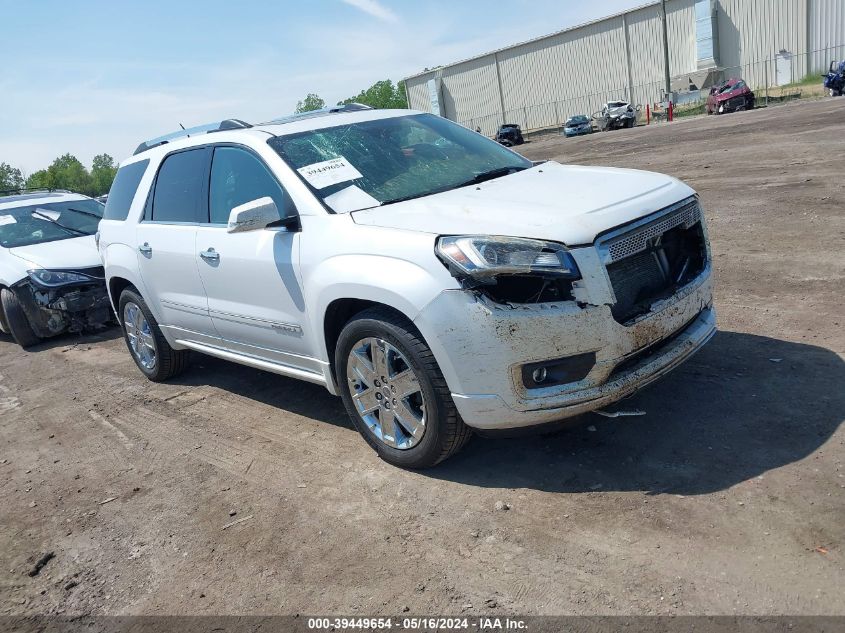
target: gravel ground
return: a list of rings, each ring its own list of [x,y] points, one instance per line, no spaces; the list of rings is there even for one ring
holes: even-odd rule
[[[0,612],[19,614],[359,614],[776,614],[843,614],[845,507],[845,362],[845,216],[842,160],[845,99],[825,100],[564,140],[556,136],[522,146],[527,157],[658,170],[684,179],[700,192],[708,217],[715,261],[720,333],[699,355],[625,404],[647,411],[644,417],[610,420],[589,414],[569,430],[513,440],[474,439],[462,453],[434,470],[408,473],[381,463],[352,428],[339,401],[319,387],[199,356],[191,370],[170,384],[149,384],[134,366],[116,329],[96,337],[63,337],[26,353],[5,339],[0,347]],[[54,554],[33,577],[36,560]]]

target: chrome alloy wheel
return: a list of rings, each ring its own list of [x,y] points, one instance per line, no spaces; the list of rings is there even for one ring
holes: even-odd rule
[[[426,403],[419,380],[409,361],[395,346],[383,339],[370,337],[360,340],[352,347],[347,362],[347,375],[348,387],[357,411],[371,432],[387,446],[399,449],[409,449],[417,445],[424,435],[426,424]]]
[[[132,301],[126,303],[123,314],[123,322],[131,350],[136,359],[145,369],[150,370],[155,368],[157,357],[155,343],[150,326],[139,306]]]

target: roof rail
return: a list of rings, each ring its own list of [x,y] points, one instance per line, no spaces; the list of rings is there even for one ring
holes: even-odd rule
[[[219,122],[210,123],[176,131],[141,143],[136,149],[132,155],[136,155],[142,152],[167,143],[180,138],[185,138],[194,135],[230,130],[250,128],[253,126],[245,121],[237,119],[227,119]]]
[[[370,110],[374,109],[373,107],[368,105],[355,102],[340,105],[332,107],[326,109],[333,113],[338,112],[345,112],[365,110]]]
[[[332,114],[352,112],[375,109],[370,106],[358,103],[350,103],[348,104],[342,104],[304,112],[287,115],[269,121],[263,124],[272,124],[285,123],[310,118],[326,116]]]

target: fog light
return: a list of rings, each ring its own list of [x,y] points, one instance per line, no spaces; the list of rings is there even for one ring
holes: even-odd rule
[[[579,381],[586,377],[595,364],[595,353],[591,352],[568,357],[523,365],[521,370],[523,382],[526,388],[530,389],[547,388],[553,386]]]
[[[541,368],[534,369],[532,373],[532,377],[535,383],[539,384],[545,381],[547,377],[547,369],[544,367],[539,367]]]

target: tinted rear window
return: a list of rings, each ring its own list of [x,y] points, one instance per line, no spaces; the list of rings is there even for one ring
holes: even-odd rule
[[[135,196],[141,179],[149,163],[148,159],[132,163],[119,169],[109,192],[103,219],[123,221],[127,218],[131,204]]]
[[[190,222],[207,221],[206,217],[200,218],[209,151],[206,147],[200,149],[185,151],[170,155],[164,161],[158,173],[153,200],[152,220],[156,222]]]

